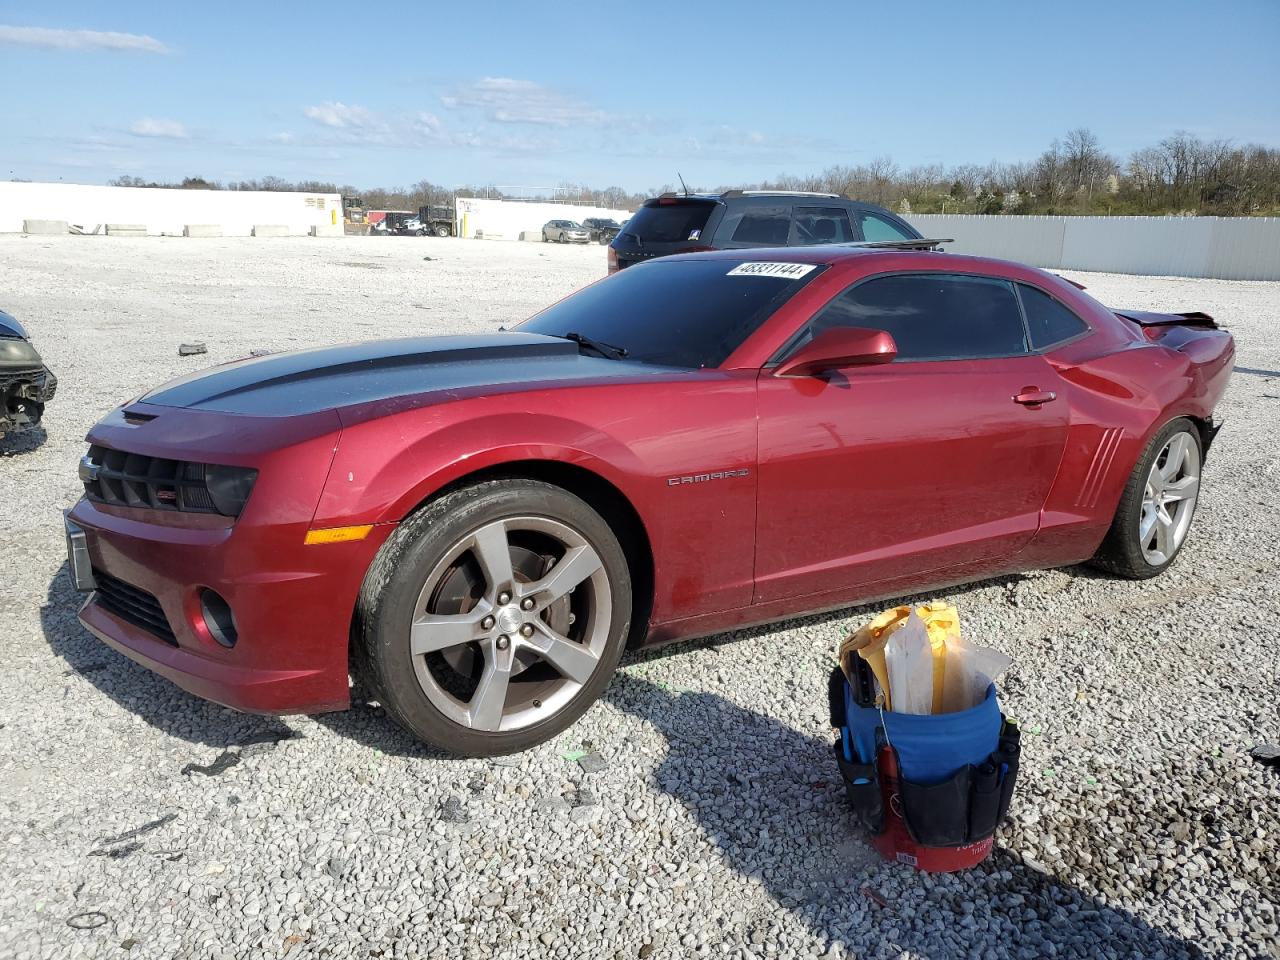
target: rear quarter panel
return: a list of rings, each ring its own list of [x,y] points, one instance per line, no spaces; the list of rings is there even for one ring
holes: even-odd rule
[[[1045,506],[1040,530],[1026,557],[1028,565],[1062,564],[1086,559],[1096,551],[1111,524],[1126,483],[1152,436],[1169,421],[1184,416],[1208,421],[1226,390],[1234,357],[1234,344],[1229,334],[1215,330],[1179,331],[1167,342],[1150,338],[1107,311],[1095,318],[1082,311],[1096,326],[1096,334],[1052,352],[1048,357],[1066,386],[1072,421],[1059,472]]]

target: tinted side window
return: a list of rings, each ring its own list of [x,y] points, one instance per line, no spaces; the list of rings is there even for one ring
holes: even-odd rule
[[[746,205],[729,211],[717,231],[717,243],[722,245],[757,246],[787,245],[791,222],[791,210],[785,206],[768,206]]]
[[[837,326],[862,327],[885,330],[895,338],[899,360],[986,358],[1026,353],[1024,326],[1011,283],[988,278],[953,275],[914,274],[879,277],[861,283],[844,292],[810,322],[813,334]]]
[[[859,223],[864,240],[869,242],[902,240],[915,238],[887,219],[870,213],[858,213]]]
[[[794,236],[791,242],[795,245],[807,245],[829,243],[843,243],[853,241],[854,236],[847,211],[840,207],[801,206],[794,209]]]
[[[1089,329],[1085,322],[1063,305],[1039,289],[1023,284],[1017,284],[1026,317],[1032,347],[1038,350],[1047,348],[1085,332]]]

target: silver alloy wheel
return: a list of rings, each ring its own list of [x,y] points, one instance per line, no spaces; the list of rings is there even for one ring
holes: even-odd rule
[[[1144,559],[1153,566],[1162,566],[1172,558],[1186,537],[1197,504],[1201,463],[1199,449],[1192,436],[1185,432],[1177,432],[1169,439],[1153,463],[1144,488],[1138,535]]]
[[[491,732],[517,730],[550,718],[569,702],[596,671],[609,639],[612,606],[610,582],[599,554],[579,532],[564,524],[546,517],[522,516],[487,523],[451,546],[426,579],[415,605],[409,646],[416,676],[429,701],[451,720],[472,729]],[[466,598],[441,601],[441,588],[463,569],[472,571],[474,583]],[[473,681],[468,697],[461,696],[449,671],[470,675]],[[529,558],[541,563],[536,577],[529,576]],[[534,542],[540,549],[532,550],[521,543]],[[441,607],[458,606],[466,609],[441,611]]]

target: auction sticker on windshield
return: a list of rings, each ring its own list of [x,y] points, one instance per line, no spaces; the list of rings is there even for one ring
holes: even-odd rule
[[[728,272],[726,276],[764,276],[790,278],[794,279],[804,276],[815,269],[817,265],[789,262],[749,262],[738,265]]]

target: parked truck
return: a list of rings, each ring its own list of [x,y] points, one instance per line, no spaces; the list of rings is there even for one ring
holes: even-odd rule
[[[447,237],[453,235],[455,231],[455,208],[451,205],[425,205],[418,208],[418,235],[433,235],[437,237]]]

